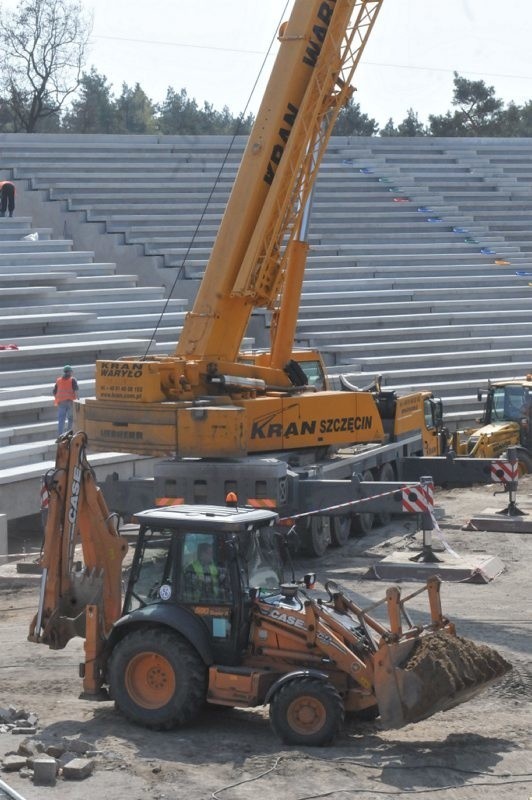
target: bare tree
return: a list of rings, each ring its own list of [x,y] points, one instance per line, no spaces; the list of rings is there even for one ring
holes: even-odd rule
[[[92,28],[92,19],[84,14],[80,0],[21,0],[13,12],[0,11],[0,83],[4,99],[10,110],[15,131],[34,132],[40,120],[59,115],[67,98],[79,88],[88,41]]]

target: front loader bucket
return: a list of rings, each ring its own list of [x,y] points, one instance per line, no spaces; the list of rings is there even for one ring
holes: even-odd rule
[[[387,728],[398,728],[410,723],[418,721],[466,701],[495,681],[499,679],[512,668],[495,650],[449,633],[441,631],[436,633],[428,633],[393,644],[383,643],[374,655],[375,675],[375,692],[383,726]]]

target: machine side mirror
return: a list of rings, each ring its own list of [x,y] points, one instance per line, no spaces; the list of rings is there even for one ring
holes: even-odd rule
[[[477,399],[480,403],[483,399],[483,395],[481,390],[479,389],[477,389]]]

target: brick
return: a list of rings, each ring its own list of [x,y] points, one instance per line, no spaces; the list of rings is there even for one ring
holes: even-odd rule
[[[46,755],[40,755],[34,759],[33,764],[34,773],[33,778],[34,785],[54,786],[56,782],[57,768],[57,763],[55,759]]]
[[[38,755],[44,751],[44,746],[42,742],[36,739],[32,739],[28,738],[23,740],[18,747],[17,753],[24,756],[28,757],[32,757]]]
[[[16,726],[11,729],[11,733],[15,735],[21,735],[36,734],[38,730],[34,727],[24,727]]]
[[[27,762],[25,757],[17,754],[12,754],[4,757],[2,763],[2,769],[7,772],[13,772],[18,771],[23,768],[27,766]]]
[[[62,744],[64,745],[64,749],[78,754],[79,755],[84,755],[89,751],[94,750],[94,744],[80,739],[75,738],[63,737]]]
[[[63,766],[63,777],[68,780],[82,780],[91,775],[94,769],[95,762],[93,760],[80,758],[74,758]]]

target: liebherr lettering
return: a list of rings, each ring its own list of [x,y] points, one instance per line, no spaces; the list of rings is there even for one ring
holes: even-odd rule
[[[305,65],[314,68],[323,45],[337,0],[329,0],[321,3],[317,13],[317,22],[313,25],[310,39],[302,60]],[[284,152],[287,141],[295,121],[299,109],[294,104],[289,103],[283,118],[284,123],[278,131],[279,141],[273,146],[266,172],[263,179],[268,185],[272,184],[276,171]]]
[[[313,26],[313,38],[310,39],[303,62],[312,67],[316,66],[317,59],[321,51],[330,22],[335,5],[335,0],[330,0],[321,4],[317,15],[319,20],[323,24],[317,24]]]
[[[268,185],[272,184],[276,169],[280,162],[289,136],[297,115],[298,108],[289,102],[288,109],[283,118],[286,127],[282,125],[278,132],[281,143],[277,143],[273,146],[264,180]]]
[[[356,417],[330,418],[319,420],[304,420],[300,422],[293,421],[284,426],[278,422],[274,422],[270,419],[259,421],[254,421],[251,430],[251,439],[262,439],[281,438],[288,439],[295,436],[313,435],[317,430],[320,434],[327,433],[353,433],[360,430],[371,430],[373,423],[372,416],[358,416]]]

